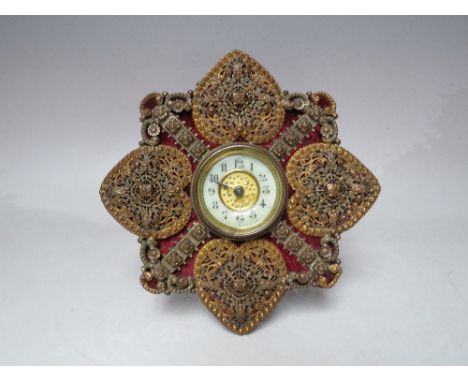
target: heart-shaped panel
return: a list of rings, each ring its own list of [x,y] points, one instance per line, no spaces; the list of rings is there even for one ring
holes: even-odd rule
[[[237,334],[246,334],[253,330],[275,306],[285,291],[285,277],[287,273],[287,267],[281,254],[274,244],[266,240],[254,240],[246,242],[239,246],[225,239],[216,239],[210,241],[201,248],[196,258],[194,272],[196,289],[199,296],[208,308],[224,325]]]

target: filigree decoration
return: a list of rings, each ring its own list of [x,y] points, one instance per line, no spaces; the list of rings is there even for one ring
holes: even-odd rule
[[[175,274],[187,261],[191,257],[196,253],[199,246],[209,235],[208,231],[204,226],[196,221],[188,230],[186,234],[173,246],[169,253],[162,255],[159,249],[158,242],[153,238],[141,238],[140,257],[143,263],[140,281],[144,289],[152,293],[158,294],[163,293],[167,294],[178,293],[195,292],[194,281],[193,276],[184,276]]]
[[[335,234],[349,229],[365,214],[375,201],[380,191],[380,187],[376,178],[362,163],[349,152],[337,145],[323,143],[310,145],[300,149],[290,158],[286,170],[288,181],[295,192],[288,201],[288,216],[293,226],[304,234],[321,237],[327,234]]]
[[[165,106],[167,112],[179,113],[191,111],[192,105],[192,100],[193,92],[189,91],[186,93],[171,93],[163,92],[161,93],[155,92],[147,94],[142,100],[139,107],[140,113],[140,119],[144,120],[151,117],[155,108],[158,107]]]
[[[254,59],[248,55],[239,51],[233,51],[222,58],[215,66],[198,84],[194,92],[193,101],[193,116],[196,127],[207,140],[217,144],[222,144],[232,142],[241,137],[248,142],[259,144],[271,141],[281,128],[285,113],[282,104],[282,93],[274,78]]]
[[[161,93],[151,93],[144,97],[140,104],[140,118],[142,122],[141,132],[142,138],[140,145],[148,145],[153,146],[159,144],[159,135],[162,130],[171,136],[179,145],[183,149],[197,162],[208,150],[208,148],[203,141],[197,138],[185,124],[176,114],[190,111],[192,106],[192,91],[185,93],[175,93],[169,94],[165,92]]]
[[[323,142],[328,143],[335,143],[339,145],[340,141],[338,138],[338,129],[336,121],[334,117],[324,116],[319,118],[320,131],[321,137]]]
[[[318,124],[318,121],[314,120],[309,116],[305,114],[300,116],[292,125],[281,134],[277,140],[273,143],[269,149],[272,154],[279,160],[285,159],[290,152],[304,139],[309,135]]]
[[[308,114],[312,117],[317,118],[324,116],[330,116],[336,118],[336,101],[328,93],[322,92],[307,92],[306,94],[297,92],[291,93],[284,91],[284,108],[289,111],[294,111]]]
[[[320,249],[315,249],[309,246],[306,241],[289,226],[286,221],[281,221],[271,234],[281,245],[285,249],[292,255],[296,257],[299,262],[309,270],[305,272],[290,272],[286,278],[288,286],[298,288],[312,286],[316,286],[324,288],[331,288],[342,274],[341,261],[338,257],[339,251],[338,241],[339,235],[326,235],[320,239]]]
[[[287,273],[286,265],[281,254],[274,244],[266,240],[251,240],[238,247],[228,240],[217,239],[209,242],[200,249],[196,259],[194,273],[197,292],[202,300],[211,312],[227,327],[238,334],[246,334],[253,330],[256,326],[275,306],[285,291],[285,277]]]
[[[308,111],[309,114],[317,116],[321,116],[325,115],[328,116],[337,117],[336,110],[336,103],[332,96],[325,92],[321,91],[319,92],[308,92],[307,95],[310,101],[311,105],[311,110]]]
[[[339,146],[336,106],[335,100],[325,92],[282,92],[275,80],[255,59],[240,51],[233,51],[224,56],[197,85],[195,90],[182,93],[154,92],[144,97],[140,104],[141,138],[140,147],[127,155],[108,173],[101,186],[100,195],[107,210],[120,224],[139,237],[142,264],[140,282],[144,289],[155,294],[197,293],[209,310],[228,328],[238,334],[248,334],[269,314],[288,289],[309,287],[332,288],[342,274],[338,242],[341,232],[350,228],[369,210],[380,192],[378,181],[370,171],[350,153]],[[214,145],[244,142],[260,145],[284,165],[291,192],[284,178],[284,167],[279,168],[282,195],[290,194],[285,215],[286,196],[283,201],[273,224],[260,230],[265,239],[234,242],[226,239],[210,240],[210,231],[217,231],[200,217],[191,223],[192,209],[187,187],[192,180],[192,166],[207,156]],[[220,188],[221,203],[229,209],[228,196],[240,204],[233,190]],[[243,197],[248,187],[241,185]]]
[[[120,224],[133,233],[141,237],[152,237],[156,239],[163,239],[175,234],[183,229],[188,222],[191,214],[191,206],[190,199],[184,189],[189,183],[191,178],[191,170],[189,161],[180,151],[174,148],[163,145],[159,146],[143,146],[133,151],[123,158],[109,173],[103,181],[100,192],[101,198],[107,210]]]
[[[319,132],[322,142],[339,144],[336,108],[335,100],[328,94],[324,92],[292,93],[284,90],[284,104],[285,110],[292,111],[299,115],[292,125],[284,130],[269,148],[270,152],[279,160],[285,160],[293,149],[310,136],[312,132]]]

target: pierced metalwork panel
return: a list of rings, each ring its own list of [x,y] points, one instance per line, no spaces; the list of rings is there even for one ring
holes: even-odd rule
[[[274,244],[266,240],[250,240],[238,247],[229,240],[217,239],[209,242],[201,248],[196,258],[194,274],[197,293],[208,308],[223,324],[233,331],[239,334],[245,334],[253,330],[258,324],[275,306],[285,291],[285,277],[287,273],[286,265],[281,254]]]
[[[356,157],[338,145],[322,143],[307,146],[297,151],[290,159],[287,165],[287,177],[292,189],[296,191],[288,201],[288,215],[291,222],[294,227],[305,234],[313,236],[321,236],[343,232],[351,227],[365,214],[375,201],[380,191],[380,187],[376,178]]]
[[[176,293],[195,292],[193,276],[185,276],[174,274],[197,252],[198,246],[206,240],[209,236],[209,232],[204,226],[196,221],[188,230],[183,237],[179,239],[168,254],[162,255],[159,249],[157,241],[153,238],[141,239],[140,256],[143,263],[140,281],[144,289],[152,293],[158,294],[163,293],[167,294]]]
[[[188,222],[191,214],[191,205],[189,196],[183,189],[189,184],[191,177],[191,171],[190,164],[186,156],[176,149],[171,147],[161,145],[159,146],[143,146],[133,151],[123,158],[109,173],[103,181],[100,191],[101,198],[107,210],[120,224],[133,233],[141,237],[152,237],[156,239],[163,239],[175,234],[183,229]]]
[[[338,243],[341,232],[350,228],[365,214],[375,201],[380,191],[377,179],[359,160],[340,146],[335,100],[326,92],[283,92],[268,71],[249,55],[239,51],[232,51],[224,56],[197,84],[195,90],[182,93],[153,92],[144,97],[140,104],[141,139],[139,148],[126,155],[106,176],[101,186],[100,195],[107,211],[124,227],[139,237],[142,264],[140,282],[144,289],[155,294],[196,293],[209,309],[227,328],[238,334],[248,334],[270,313],[286,291],[293,288],[311,287],[332,288],[342,274]],[[216,161],[208,162],[219,149],[230,150],[231,154]],[[251,146],[251,154],[235,151],[242,146]],[[257,213],[257,206],[267,212],[262,215]],[[222,223],[230,230],[222,230],[217,227]],[[269,162],[261,156],[268,151]],[[214,219],[216,210],[222,218]]]
[[[193,95],[193,117],[197,128],[206,139],[217,144],[223,144],[236,141],[240,136],[248,142],[259,144],[267,142],[274,138],[282,126],[285,112],[282,103],[283,97],[280,89],[273,77],[255,60],[247,54],[237,51],[233,51],[223,57],[207,75],[198,83]]]
[[[334,286],[342,273],[341,261],[338,257],[339,251],[339,247],[338,243],[339,239],[339,235],[326,235],[320,239],[320,249],[315,249],[309,246],[306,241],[299,236],[285,221],[281,221],[272,233],[272,237],[276,239],[288,252],[297,258],[300,263],[309,269],[307,272],[290,272],[287,277],[287,284],[291,287],[303,287],[314,286],[324,288],[330,288]]]
[[[294,122],[292,126],[285,130],[279,137],[271,146],[269,150],[274,155],[277,160],[281,160],[285,158],[305,137],[307,137],[318,123],[317,121],[311,118],[307,115],[302,115]]]

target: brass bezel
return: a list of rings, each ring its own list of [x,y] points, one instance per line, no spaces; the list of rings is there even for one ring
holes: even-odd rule
[[[247,240],[259,237],[268,231],[276,225],[284,214],[287,204],[288,190],[286,177],[282,167],[268,151],[255,145],[244,143],[233,143],[220,146],[208,153],[200,162],[192,177],[191,190],[191,194],[192,204],[199,219],[203,223],[215,234],[221,237],[237,241]],[[201,196],[203,195],[203,182],[212,164],[217,161],[227,156],[234,155],[240,153],[245,154],[246,152],[262,161],[273,173],[278,193],[274,206],[271,212],[262,224],[254,228],[238,229],[222,224],[211,216]]]

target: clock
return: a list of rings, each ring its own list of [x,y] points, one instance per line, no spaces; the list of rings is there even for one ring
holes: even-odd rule
[[[239,143],[223,145],[212,151],[202,159],[195,172],[192,179],[191,192],[193,206],[198,217],[210,230],[219,236],[234,240],[245,240],[255,238],[269,231],[279,220],[283,214],[286,207],[287,197],[287,181],[282,168],[269,152],[256,145]]]
[[[354,155],[342,147],[339,139],[335,100],[323,91],[302,93],[283,91],[265,68],[246,53],[234,51],[224,56],[197,84],[194,90],[183,93],[153,92],[144,97],[140,105],[141,139],[139,146],[121,159],[106,176],[99,191],[105,208],[121,225],[139,237],[141,264],[140,282],[144,289],[155,294],[196,293],[209,310],[228,328],[238,334],[248,334],[268,315],[288,290],[307,287],[332,288],[342,274],[338,243],[341,233],[349,229],[365,215],[377,198],[380,188],[376,177]]]

